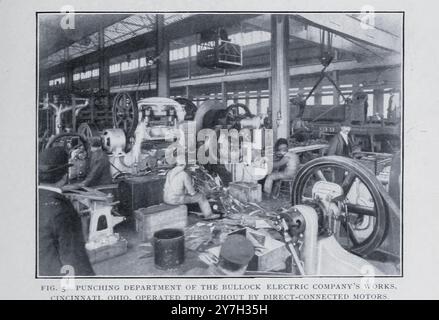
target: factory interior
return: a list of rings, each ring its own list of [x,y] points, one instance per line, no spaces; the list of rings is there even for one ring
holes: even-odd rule
[[[52,13],[38,14],[38,138],[38,276],[59,276],[59,266],[72,265],[77,276],[117,277],[241,277],[402,276],[402,231],[401,171],[403,100],[402,13],[375,13],[372,20],[360,12],[326,13],[131,13],[75,13],[73,17]]]

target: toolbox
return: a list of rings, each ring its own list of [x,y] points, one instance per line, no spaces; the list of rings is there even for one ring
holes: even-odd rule
[[[154,233],[159,230],[172,228],[177,229],[184,229],[187,225],[187,207],[184,205],[175,206],[173,205],[161,204],[143,208],[137,209],[135,212],[136,230],[139,234],[141,241],[144,242],[150,241],[153,237]]]

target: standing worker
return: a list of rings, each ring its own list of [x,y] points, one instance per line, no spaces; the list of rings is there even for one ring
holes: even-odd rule
[[[327,152],[328,156],[334,155],[348,157],[352,157],[353,142],[349,134],[351,130],[351,125],[347,122],[340,124],[340,132],[331,138]]]
[[[185,171],[186,163],[184,159],[182,160],[178,156],[176,166],[167,173],[164,189],[164,203],[172,205],[177,205],[194,203],[198,203],[204,218],[210,218],[218,215],[213,214],[209,203],[204,195],[195,191],[190,175]]]
[[[39,209],[38,218],[39,222],[38,263],[40,276],[63,276],[66,271],[71,271],[67,276],[90,276],[94,275],[85,247],[80,218],[71,203],[62,193],[61,188],[67,181],[68,167],[68,155],[63,147],[56,147],[43,150],[39,157],[38,173],[39,181],[38,191],[39,201]]]
[[[283,138],[279,138],[275,145],[276,155],[279,159],[273,162],[273,172],[266,177],[264,185],[264,192],[267,194],[271,194],[274,181],[285,179],[293,179],[298,169],[300,163],[298,155],[288,149],[288,141]]]

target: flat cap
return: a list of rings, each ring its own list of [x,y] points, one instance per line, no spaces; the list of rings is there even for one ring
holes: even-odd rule
[[[255,250],[253,245],[246,237],[242,235],[235,234],[229,236],[221,246],[220,255],[222,257],[228,261],[240,265],[247,265],[255,254]]]
[[[351,121],[347,120],[342,121],[339,125],[341,127],[352,127]]]
[[[49,173],[60,170],[65,168],[67,170],[68,167],[72,165],[67,162],[69,161],[68,154],[63,147],[54,147],[45,149],[40,153],[39,158],[39,164],[38,168],[39,172],[44,173]]]

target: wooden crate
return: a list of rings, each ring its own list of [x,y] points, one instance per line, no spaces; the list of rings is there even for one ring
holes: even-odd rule
[[[363,152],[365,153],[360,153],[360,155],[358,155],[356,160],[361,163],[369,169],[374,175],[378,175],[385,167],[390,165],[392,159],[392,155],[390,154],[386,154]]]
[[[247,238],[251,237],[255,238],[255,236],[260,239],[264,239],[260,244],[263,248],[257,251],[249,263],[247,270],[252,271],[268,271],[279,270],[285,268],[287,258],[291,255],[286,246],[283,242],[276,240],[257,231],[249,228],[245,228],[237,230],[229,234],[240,234],[247,237]]]
[[[237,199],[242,202],[262,202],[262,187],[259,183],[236,182],[230,182],[229,185],[229,191],[231,195]]]
[[[142,208],[135,210],[136,228],[142,242],[146,242],[151,240],[155,232],[167,228],[171,228],[184,229],[187,225],[187,207],[184,205],[175,206],[164,204],[156,205],[146,208]]]
[[[95,249],[90,250],[86,249],[89,259],[91,264],[97,263],[114,257],[119,256],[127,252],[127,244],[128,244],[126,239],[120,238],[118,242],[114,244],[105,246]]]

